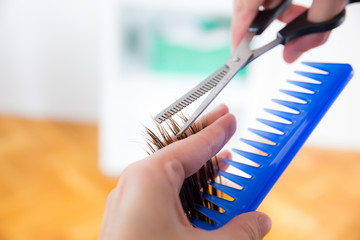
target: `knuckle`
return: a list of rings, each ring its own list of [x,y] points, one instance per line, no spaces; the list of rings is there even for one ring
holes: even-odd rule
[[[241,228],[244,233],[245,233],[249,240],[257,240],[261,239],[260,233],[257,228],[256,228],[252,225],[248,223],[244,223]]]
[[[147,164],[149,163],[145,161],[141,161],[130,165],[124,169],[120,176],[118,184],[119,183],[126,182],[130,181],[134,183],[136,183],[151,176],[153,172],[151,164]]]
[[[203,146],[205,146],[206,158],[209,159],[216,153],[216,147],[214,146],[214,142],[209,135],[199,134],[199,141],[201,141],[203,142]]]
[[[183,181],[185,177],[184,167],[183,166],[181,162],[181,161],[172,160],[174,161],[169,161],[165,164],[164,169],[164,177],[169,184],[174,187],[178,187]]]

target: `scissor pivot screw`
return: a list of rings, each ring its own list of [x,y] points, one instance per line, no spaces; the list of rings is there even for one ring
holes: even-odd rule
[[[240,60],[240,58],[238,57],[234,57],[233,60],[233,62],[239,62]]]

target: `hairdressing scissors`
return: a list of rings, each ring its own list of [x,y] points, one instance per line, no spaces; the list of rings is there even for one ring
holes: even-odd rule
[[[201,82],[192,89],[161,112],[155,116],[155,120],[159,123],[161,123],[193,102],[209,91],[211,91],[190,117],[186,123],[181,128],[176,137],[179,139],[184,132],[201,114],[218,95],[234,76],[243,68],[258,57],[276,46],[281,44],[284,45],[297,38],[308,34],[324,32],[335,28],[343,22],[345,17],[345,9],[331,19],[327,21],[316,23],[309,22],[307,19],[308,10],[305,11],[279,31],[278,31],[275,39],[259,48],[255,49],[250,49],[250,45],[255,35],[261,35],[265,29],[287,9],[291,5],[291,0],[283,0],[277,7],[267,10],[260,10],[252,23],[248,29],[245,36],[237,48],[224,65],[207,78]],[[357,2],[359,0],[349,2]]]

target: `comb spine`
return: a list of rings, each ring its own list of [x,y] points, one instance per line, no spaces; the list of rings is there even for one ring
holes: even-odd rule
[[[316,67],[322,70],[329,69],[329,74],[322,74],[322,78],[318,79],[323,83],[319,87],[319,91],[312,95],[312,105],[307,110],[307,112],[300,112],[303,118],[290,132],[283,141],[284,144],[279,145],[278,153],[274,157],[271,164],[275,170],[269,177],[267,175],[266,184],[263,184],[262,189],[259,189],[257,195],[248,206],[245,212],[256,210],[264,198],[271,189],[293,158],[302,146],[330,107],[351,78],[353,74],[353,70],[349,64],[331,64],[329,65],[324,63],[319,65],[315,64]],[[319,74],[313,74],[304,74],[308,77],[314,76],[315,78],[319,78]]]

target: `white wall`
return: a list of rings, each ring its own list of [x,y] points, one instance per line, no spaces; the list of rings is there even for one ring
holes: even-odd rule
[[[85,121],[96,121],[98,117],[98,45],[98,22],[99,18],[98,9],[98,0],[59,0],[55,1],[35,0],[1,0],[0,5],[0,114],[11,114],[29,117],[41,117]]]

